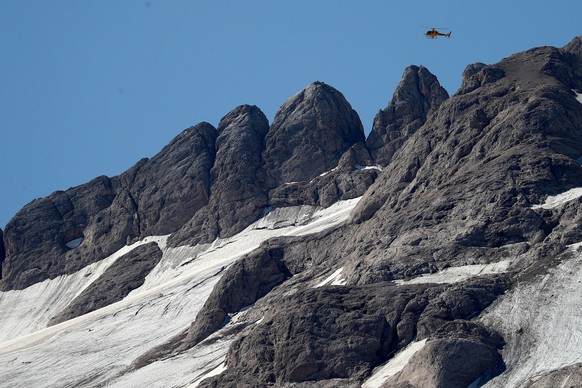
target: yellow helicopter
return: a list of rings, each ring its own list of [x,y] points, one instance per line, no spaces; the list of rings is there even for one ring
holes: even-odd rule
[[[434,39],[438,37],[445,37],[450,38],[452,32],[444,33],[439,32],[436,28],[432,28],[432,29],[427,31],[425,34],[426,37],[432,39]]]

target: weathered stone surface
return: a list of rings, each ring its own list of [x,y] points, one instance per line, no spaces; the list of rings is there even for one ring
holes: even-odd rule
[[[157,244],[153,242],[139,246],[118,259],[94,282],[77,297],[60,313],[49,321],[49,326],[86,314],[119,301],[126,297],[131,291],[141,286],[144,282],[146,277],[158,263],[162,257],[162,253]]]
[[[579,363],[572,365],[548,372],[541,376],[535,376],[519,387],[526,388],[551,388],[556,387],[575,388],[579,387],[582,380],[582,363]]]
[[[173,233],[171,244],[207,242],[217,237],[228,237],[258,218],[265,207],[307,204],[322,206],[366,193],[348,223],[308,236],[275,238],[228,268],[191,326],[136,360],[132,367],[141,367],[161,358],[184,357],[180,352],[203,346],[207,337],[224,327],[233,314],[242,314],[213,339],[238,334],[227,355],[227,371],[200,384],[205,387],[267,386],[346,387],[359,386],[375,368],[413,341],[427,339],[427,344],[398,375],[384,385],[397,387],[460,386],[483,383],[504,368],[499,352],[505,340],[477,317],[501,295],[524,282],[551,281],[547,275],[564,256],[565,246],[581,241],[581,198],[552,209],[531,209],[549,195],[582,186],[582,106],[575,97],[582,89],[582,42],[579,37],[562,49],[542,47],[512,56],[494,65],[477,64],[467,67],[460,91],[447,99],[426,68],[408,68],[391,103],[377,117],[378,125],[367,144],[375,146],[370,153],[365,146],[359,121],[339,91],[317,82],[284,103],[269,131],[267,121],[257,107],[241,106],[223,118],[217,132],[207,124],[203,133],[189,132],[157,159],[144,160],[117,178],[102,178],[33,203],[8,226],[4,237],[8,254],[2,287],[17,287],[77,268],[147,233]],[[138,284],[154,262],[142,262],[141,257],[126,258],[131,270],[121,266],[90,287],[65,315],[83,313],[85,308],[110,303],[126,294],[125,285]],[[450,284],[396,284],[391,280],[411,278],[461,265],[494,263],[512,261],[507,273],[476,276]],[[533,386],[565,383],[579,374],[577,365],[523,381]],[[314,287],[339,268],[344,286]],[[173,185],[191,170],[193,174],[175,194]],[[382,169],[362,169],[380,160],[387,165]],[[134,274],[138,277],[118,282],[119,274]],[[163,175],[177,166],[175,177]],[[155,182],[164,182],[164,187],[153,190]]]
[[[24,288],[34,283],[72,271],[77,270],[92,262],[105,257],[123,246],[128,235],[135,235],[132,225],[133,216],[131,212],[122,207],[108,213],[112,218],[103,221],[99,215],[110,207],[116,196],[111,180],[106,177],[100,177],[84,185],[64,191],[55,192],[49,197],[36,200],[23,208],[6,226],[4,238],[6,246],[6,258],[3,265],[1,289]],[[83,237],[83,243],[72,250],[66,246],[68,242]]]
[[[354,221],[362,224],[354,238],[353,268],[358,267],[360,283],[392,278],[395,272],[431,263],[437,267],[490,260],[492,251],[514,244],[534,244],[543,240],[551,230],[550,226],[531,209],[532,204],[541,202],[545,196],[564,191],[568,188],[582,186],[582,168],[576,160],[582,153],[582,107],[575,99],[570,87],[546,72],[546,63],[556,60],[558,48],[540,48],[512,56],[493,66],[477,66],[466,74],[468,78],[459,92],[442,103],[438,113],[430,116],[425,124],[414,133],[368,191],[353,213]],[[380,268],[372,263],[382,261]]]
[[[266,139],[266,146],[263,155],[268,175],[272,179],[271,186],[275,187],[285,183],[304,181],[308,181],[327,171],[336,167],[342,155],[355,143],[364,141],[364,129],[357,114],[339,91],[321,82],[315,82],[284,103],[276,114]]]
[[[579,234],[577,201],[556,211],[536,212],[531,207],[549,195],[582,186],[582,168],[577,160],[582,154],[582,108],[572,93],[576,59],[563,49],[541,48],[512,56],[493,66],[478,64],[467,69],[463,86],[457,94],[444,101],[404,143],[353,212],[353,223],[328,234],[287,242],[284,263],[295,276],[267,295],[261,303],[269,305],[262,323],[248,328],[231,347],[227,358],[228,370],[220,376],[204,381],[203,386],[236,386],[239,376],[252,376],[256,385],[297,383],[349,378],[362,379],[370,373],[371,368],[414,339],[428,338],[432,343],[396,385],[401,386],[443,386],[448,379],[457,386],[465,386],[481,378],[483,382],[502,370],[503,364],[497,349],[503,345],[502,337],[472,319],[512,285],[511,276],[494,275],[490,280],[478,278],[451,286],[391,287],[383,281],[433,272],[451,266],[490,262],[520,256],[532,271],[543,272],[551,265],[548,258],[563,249],[562,241],[574,242]],[[315,269],[343,267],[342,275],[349,286],[307,290],[306,283]],[[412,381],[414,367],[419,369],[418,381]],[[349,355],[352,350],[359,354],[357,361]]]
[[[159,153],[151,159],[144,159],[126,172],[113,178],[99,177],[85,184],[63,191],[56,192],[47,197],[33,201],[22,209],[8,224],[4,233],[6,252],[0,284],[0,289],[21,289],[40,281],[76,271],[115,252],[129,242],[144,236],[169,234],[177,229],[208,202],[210,183],[210,169],[214,162],[214,145],[216,131],[210,124],[202,123],[184,131]],[[71,247],[70,241],[81,242]]]
[[[121,175],[118,179],[128,181],[123,186],[127,187],[126,192],[135,204],[137,217],[135,221],[138,225],[140,237],[155,235],[164,235],[174,232],[184,225],[199,210],[207,204],[209,200],[211,179],[210,172],[215,160],[215,143],[217,133],[213,126],[207,123],[201,123],[184,131],[134,173],[129,172]]]
[[[141,368],[153,362],[192,348],[228,323],[232,315],[253,304],[292,275],[282,261],[283,254],[281,246],[267,244],[258,250],[252,252],[230,266],[220,279],[189,329],[161,345],[154,348],[137,358],[131,365],[135,368]]]
[[[402,371],[385,382],[383,386],[389,387],[398,384],[408,384],[413,387],[458,388],[464,388],[477,381],[483,383],[504,369],[503,361],[497,350],[481,343],[463,339],[439,339],[429,341],[418,351],[407,364]]]
[[[375,180],[378,175],[380,168],[374,164],[363,142],[358,142],[351,147],[343,154],[335,168],[323,173],[309,181],[296,182],[280,185],[269,192],[269,205],[275,207],[309,205],[327,207],[339,200],[346,200],[362,196]]]
[[[282,261],[283,253],[281,249],[271,249],[263,248],[234,263],[224,274],[192,324],[185,339],[180,346],[181,350],[190,348],[198,343],[214,332],[229,320],[229,314],[234,314],[243,308],[251,305],[264,296],[276,286],[284,282],[291,274]]]
[[[395,153],[414,132],[424,124],[428,116],[437,110],[448,97],[448,93],[439,83],[436,77],[428,71],[425,67],[409,66],[405,71],[399,84],[388,106],[378,112],[374,119],[373,128],[365,142],[374,160],[381,165],[388,165]]]
[[[213,241],[217,237],[228,237],[234,235],[259,218],[268,203],[266,176],[261,157],[264,147],[264,140],[269,127],[268,120],[257,106],[244,105],[236,108],[222,119],[217,129],[218,135],[216,139],[216,160],[210,172],[211,185],[208,205],[191,219],[183,228],[169,240],[172,245],[184,243],[194,244]]]
[[[204,386],[221,387],[235,386],[238,376],[253,376],[256,384],[261,385],[339,379],[362,380],[376,366],[383,362],[398,349],[402,348],[416,338],[423,339],[428,333],[422,329],[429,326],[437,329],[456,323],[455,330],[441,331],[442,338],[455,334],[491,350],[491,354],[500,357],[495,348],[501,345],[500,337],[478,324],[466,321],[485,308],[507,287],[508,283],[497,284],[495,280],[479,279],[466,284],[473,290],[473,300],[466,300],[466,290],[459,286],[414,285],[408,286],[396,286],[391,283],[381,283],[360,287],[325,287],[312,289],[296,288],[294,292],[284,291],[269,301],[269,307],[262,322],[249,328],[232,346],[227,357],[228,370],[222,376],[206,381]]]

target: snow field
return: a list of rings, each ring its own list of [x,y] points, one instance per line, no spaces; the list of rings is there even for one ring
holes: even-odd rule
[[[360,199],[342,201],[326,209],[307,209],[300,207],[274,210],[268,219],[263,219],[231,238],[217,240],[204,246],[171,248],[166,246],[167,236],[151,237],[122,249],[106,259],[85,268],[77,273],[46,281],[23,290],[0,293],[0,307],[4,313],[0,318],[0,331],[4,342],[0,344],[0,375],[5,386],[50,387],[107,385],[117,387],[184,387],[193,386],[211,373],[222,373],[220,368],[232,339],[218,337],[211,345],[198,346],[169,360],[161,360],[135,371],[128,370],[128,366],[138,357],[154,347],[166,342],[189,327],[223,273],[224,268],[271,237],[286,235],[299,236],[322,231],[336,226],[348,219],[350,212]],[[121,301],[85,315],[48,328],[44,328],[49,319],[61,310],[94,281],[118,258],[140,245],[152,241],[157,242],[164,254],[157,266],[146,278],[145,283]],[[290,212],[294,212],[296,222],[286,224]]]
[[[2,313],[0,317],[0,352],[3,343],[45,328],[49,320],[61,311],[88,286],[100,277],[111,264],[117,259],[140,245],[153,241],[165,244],[164,237],[155,238],[151,237],[122,248],[117,252],[102,261],[92,264],[71,275],[63,275],[51,280],[47,280],[33,285],[24,290],[13,290],[0,293],[0,309]]]
[[[533,376],[538,376],[544,373],[570,365],[582,362],[582,310],[581,306],[582,268],[582,258],[581,243],[569,247],[574,254],[573,258],[565,260],[547,274],[529,283],[519,285],[502,296],[491,306],[486,311],[480,319],[484,324],[500,331],[506,342],[502,354],[507,366],[506,371],[486,384],[486,387],[520,386]]]
[[[317,288],[328,285],[342,285],[340,286],[346,285],[347,281],[344,279],[342,275],[343,267],[337,270],[330,275],[326,279],[314,286],[314,288]]]
[[[494,263],[469,265],[457,267],[450,267],[436,273],[430,274],[425,274],[415,278],[407,280],[396,280],[395,283],[399,285],[412,284],[424,284],[429,283],[450,284],[464,281],[472,277],[477,276],[502,273],[507,272],[512,262],[511,260],[504,260]]]
[[[582,105],[582,94],[580,93],[578,93],[574,91],[575,92],[577,101],[581,103]]]
[[[536,205],[532,206],[533,211],[534,210],[542,208],[543,209],[550,209],[558,207],[568,202],[578,198],[582,195],[582,188],[573,188],[563,193],[553,196],[549,196],[543,204]]]
[[[385,364],[375,368],[371,376],[363,383],[362,388],[380,388],[385,381],[399,372],[406,366],[415,353],[423,348],[428,340],[425,339],[420,341],[416,341],[411,343],[401,350]]]

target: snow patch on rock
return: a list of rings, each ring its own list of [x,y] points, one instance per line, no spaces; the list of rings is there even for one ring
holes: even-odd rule
[[[79,295],[96,280],[119,258],[141,245],[154,241],[164,247],[167,236],[160,237],[150,237],[122,248],[110,256],[96,263],[90,265],[71,275],[63,275],[51,280],[46,280],[22,290],[12,290],[0,293],[0,335],[0,343],[16,339],[45,328],[50,319],[55,316],[61,311],[75,298]]]
[[[450,284],[464,281],[472,277],[485,275],[496,274],[507,272],[512,262],[511,260],[504,260],[499,262],[487,264],[479,264],[456,267],[450,267],[436,273],[430,274],[425,274],[415,278],[407,280],[396,280],[395,283],[399,285],[410,284],[424,284],[429,283]]]
[[[325,209],[311,209],[307,222],[273,229],[264,229],[254,224],[235,236],[201,246],[171,248],[166,245],[168,236],[150,237],[121,249],[113,255],[76,273],[40,283],[23,290],[0,292],[0,373],[3,385],[35,387],[56,386],[97,386],[126,387],[130,386],[185,387],[196,384],[211,372],[218,373],[233,337],[224,338],[218,332],[214,342],[193,348],[170,359],[157,361],[137,370],[128,369],[131,363],[150,349],[165,343],[188,328],[202,307],[227,266],[257,247],[268,238],[285,235],[305,235],[336,227],[346,220],[360,198],[339,202]],[[134,290],[123,300],[79,317],[45,328],[47,322],[102,274],[116,260],[139,245],[155,241],[163,252],[163,257],[140,288]],[[294,209],[299,214],[305,214],[302,210]]]
[[[328,285],[344,285],[348,282],[343,278],[342,274],[343,268],[344,267],[340,268],[334,272],[324,280],[315,286],[313,288],[317,288]]]
[[[379,165],[366,166],[358,165],[354,165],[355,169],[360,170],[369,170],[374,169],[379,171],[383,171],[383,167]]]
[[[371,376],[363,383],[362,388],[380,388],[385,381],[399,372],[405,367],[415,353],[422,349],[425,345],[427,340],[425,339],[420,341],[416,341],[411,343],[401,350],[385,364],[375,368]]]
[[[580,290],[582,286],[582,243],[569,246],[574,255],[551,270],[547,274],[527,283],[519,285],[502,296],[483,314],[481,321],[486,325],[500,331],[506,342],[502,355],[507,367],[506,371],[485,385],[487,387],[522,386],[528,379],[563,367],[582,362],[582,315]]]
[[[550,209],[558,207],[568,202],[578,198],[582,195],[582,188],[573,188],[563,193],[553,196],[548,196],[543,204],[536,205],[532,206],[532,210],[541,209]]]
[[[69,242],[65,242],[65,246],[70,249],[74,249],[77,248],[81,245],[84,240],[84,238],[82,237],[67,241]]]

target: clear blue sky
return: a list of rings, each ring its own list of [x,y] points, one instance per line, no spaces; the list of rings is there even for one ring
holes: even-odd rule
[[[33,199],[86,182],[99,175],[118,175],[143,157],[151,157],[185,128],[205,120],[216,126],[224,115],[240,104],[256,104],[271,119],[285,100],[315,80],[326,82],[342,92],[361,118],[368,133],[375,113],[387,105],[406,65],[423,65],[436,75],[451,95],[460,87],[462,70],[473,62],[494,63],[517,51],[544,45],[563,46],[582,31],[582,4],[581,0],[529,1],[498,0],[475,2],[462,1],[312,0],[255,0],[249,1],[191,0],[101,0],[97,1],[57,0],[0,0],[0,147],[0,228],[20,209]],[[449,27],[452,31],[452,39],[425,39],[425,27]]]

